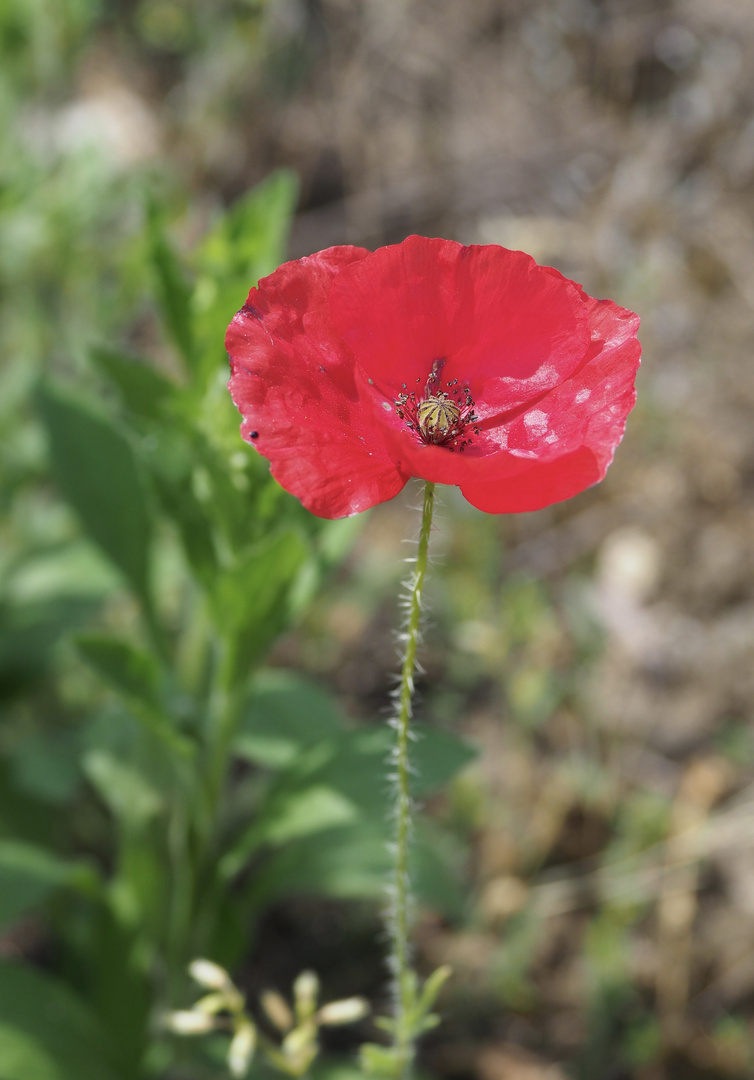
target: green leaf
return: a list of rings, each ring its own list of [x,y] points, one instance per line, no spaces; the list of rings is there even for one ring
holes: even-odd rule
[[[199,335],[208,359],[214,365],[214,357],[221,362],[224,357],[223,344],[228,323],[245,300],[250,289],[262,277],[272,272],[285,258],[288,234],[298,191],[298,183],[294,173],[280,169],[238,200],[205,237],[195,251],[193,260],[199,271],[194,303]]]
[[[159,211],[153,204],[148,212],[148,234],[150,254],[156,277],[157,291],[163,317],[169,334],[190,371],[195,369],[196,359],[191,301],[193,290],[165,234]]]
[[[44,803],[59,804],[69,801],[80,785],[82,776],[79,764],[80,742],[78,731],[62,729],[30,734],[19,742],[10,756],[10,772],[14,788]]]
[[[382,897],[391,872],[392,862],[387,843],[392,833],[385,812],[385,818],[334,828],[289,842],[266,860],[251,886],[247,898],[252,907],[261,907],[289,895],[325,895],[346,899]],[[450,837],[422,822],[417,827],[411,850],[411,877],[415,894],[420,902],[452,918],[458,918],[463,911],[463,896],[459,883],[459,855]]]
[[[199,582],[208,590],[213,584],[217,573],[217,562],[211,522],[207,512],[198,501],[192,489],[191,477],[188,471],[179,476],[169,476],[155,466],[152,470],[152,477],[159,497],[165,511],[173,520],[177,526],[187,559]]]
[[[304,783],[325,785],[339,791],[361,808],[367,818],[382,814],[386,803],[386,778],[388,770],[388,759],[394,743],[394,732],[386,725],[372,728],[365,728],[337,733],[323,743],[320,739],[308,754],[300,748],[297,759],[287,772],[281,773],[280,784],[298,791]],[[443,786],[476,755],[476,750],[458,737],[434,728],[414,724],[413,729],[417,737],[410,747],[410,758],[412,770],[411,785],[414,796],[423,797]]]
[[[298,180],[291,170],[282,169],[274,172],[235,203],[214,228],[204,238],[195,250],[194,259],[197,265],[214,278],[244,276],[250,287],[260,277],[270,273],[283,261],[290,224],[298,193]]]
[[[92,408],[90,404],[51,382],[45,382],[38,394],[40,411],[48,433],[52,469],[64,496],[78,513],[89,535],[121,571],[144,600],[148,601],[149,550],[151,538],[151,526],[142,476],[130,443],[108,418]]]
[[[120,639],[103,635],[84,634],[76,636],[75,643],[84,658],[103,680],[129,700],[137,718],[170,749],[184,756],[190,756],[194,751],[194,745],[174,728],[169,717],[163,709],[160,692],[160,669],[155,659],[149,654]]]
[[[0,698],[13,696],[42,674],[50,662],[53,647],[62,636],[88,622],[97,609],[97,600],[90,596],[58,596],[43,601],[20,603],[0,603]]]
[[[138,828],[154,817],[162,808],[163,800],[160,794],[131,762],[119,760],[105,749],[95,749],[86,753],[82,763],[85,774],[115,818]]]
[[[235,313],[245,301],[250,289],[262,277],[270,273],[285,259],[288,235],[299,186],[295,175],[286,169],[272,174],[260,184],[238,200],[207,235],[194,252],[193,261],[198,271],[193,303],[197,339],[200,343],[203,372],[209,377],[227,365],[224,343],[227,326]]]
[[[384,1080],[392,1080],[404,1070],[399,1056],[395,1049],[374,1044],[366,1044],[360,1046],[360,1063],[365,1075],[380,1078]]]
[[[84,1004],[65,986],[50,977],[22,964],[0,964],[0,1077],[4,1080],[113,1080],[118,1075],[108,1059],[108,1049],[99,1026]]]
[[[139,417],[147,419],[160,419],[164,417],[166,406],[175,398],[176,386],[145,362],[104,347],[94,347],[90,353],[91,358],[97,368],[103,373],[118,392],[125,407]]]
[[[478,756],[478,749],[456,735],[440,729],[419,724],[411,724],[417,740],[411,744],[410,759],[413,771],[412,786],[413,793],[420,798],[445,786],[453,777]],[[391,742],[394,736],[391,730]]]
[[[443,965],[438,968],[427,978],[423,984],[418,1004],[417,1015],[421,1016],[428,1012],[434,1005],[442,988],[452,974],[452,969],[447,965]]]
[[[288,593],[308,553],[304,542],[297,532],[289,531],[275,534],[256,546],[220,577],[213,599],[213,608],[216,624],[228,641],[231,653],[228,676],[234,682],[246,676],[263,651],[289,622]]]
[[[354,883],[349,883],[350,870],[345,870],[344,884],[334,884],[324,865],[312,872],[325,874],[324,889],[356,889],[356,896],[372,893],[376,879],[384,879],[388,864],[384,857],[385,842],[389,839],[390,794],[387,782],[388,758],[395,736],[388,727],[350,731],[335,728],[332,714],[325,713],[325,729],[312,732],[309,747],[305,744],[306,698],[299,694],[280,694],[281,742],[274,742],[276,716],[274,691],[267,696],[268,713],[260,712],[268,736],[255,743],[253,726],[249,740],[252,761],[260,750],[266,764],[287,759],[290,764],[280,772],[277,783],[271,789],[257,821],[237,841],[223,861],[222,872],[229,877],[237,873],[259,845],[274,844],[277,819],[287,823],[289,815],[299,831],[289,826],[288,841],[303,835],[306,825],[310,834],[336,829],[358,816],[365,825],[379,830],[378,852],[375,858],[367,836],[363,858],[353,863]],[[418,773],[413,778],[414,794],[422,796],[443,785],[476,754],[474,750],[457,737],[425,727],[416,744],[412,744],[412,757]],[[248,736],[244,730],[237,746],[242,753]],[[430,862],[425,861],[425,879],[433,873]],[[307,801],[312,799],[311,816],[307,819]]]
[[[135,647],[126,641],[112,637],[90,634],[81,634],[76,637],[75,642],[80,653],[104,680],[130,698],[134,698],[152,707],[159,708],[159,667],[151,655]]]
[[[234,876],[258,847],[265,845],[276,847],[296,839],[352,822],[360,816],[356,806],[337,791],[321,785],[314,785],[297,792],[285,792],[279,797],[266,804],[260,817],[243,835],[221,862],[220,874],[227,878]]]
[[[117,585],[118,577],[111,564],[84,539],[58,546],[48,547],[30,553],[18,563],[14,563],[7,586],[9,598],[15,603],[27,605],[62,598],[86,598],[101,599]]]
[[[73,887],[90,893],[96,886],[96,878],[90,866],[66,862],[42,848],[18,841],[0,840],[0,931],[18,918],[44,901],[55,891],[62,887]]]
[[[282,800],[269,811],[260,823],[260,834],[264,842],[272,846],[278,846],[295,838],[307,836],[325,829],[351,822],[358,816],[358,811],[352,803],[337,792],[327,787],[315,785]]]
[[[255,763],[272,768],[279,768],[291,763],[301,751],[344,730],[343,719],[335,700],[315,683],[293,672],[273,670],[259,672],[254,678],[235,747],[239,755]]]
[[[129,920],[118,917],[117,905],[112,902],[98,906],[86,920],[86,940],[79,943],[80,954],[86,966],[87,997],[107,1039],[112,1057],[130,1080],[143,1077],[141,1066],[149,1033],[149,1019],[153,1004],[153,989],[149,975],[149,951],[144,948],[145,919]],[[119,881],[108,895],[111,900],[123,887]]]

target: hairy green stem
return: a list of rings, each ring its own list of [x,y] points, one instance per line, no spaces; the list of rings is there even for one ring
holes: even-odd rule
[[[397,1077],[405,1077],[413,1060],[415,1036],[410,1027],[415,981],[411,965],[408,936],[409,926],[410,891],[408,865],[412,810],[410,791],[410,767],[409,758],[410,728],[417,651],[419,642],[423,591],[428,559],[428,550],[435,498],[434,483],[426,482],[421,527],[414,571],[409,583],[406,643],[398,694],[397,736],[394,754],[396,785],[396,819],[393,878],[393,894],[389,922],[390,944],[390,963],[394,979],[395,1013],[394,1048],[398,1065]]]

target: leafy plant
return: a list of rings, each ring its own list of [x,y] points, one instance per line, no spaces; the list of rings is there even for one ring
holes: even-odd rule
[[[388,864],[383,770],[391,741],[387,729],[350,727],[328,695],[296,674],[259,669],[275,637],[296,623],[328,573],[348,550],[358,524],[316,520],[273,482],[262,459],[238,440],[236,416],[227,394],[222,332],[250,280],[270,271],[282,259],[297,186],[291,174],[279,171],[219,219],[186,263],[176,255],[157,204],[149,208],[145,249],[170,350],[161,366],[104,344],[89,353],[97,393],[47,376],[35,394],[55,484],[70,511],[55,550],[35,555],[37,577],[47,562],[54,588],[35,613],[24,595],[7,590],[5,637],[0,632],[0,667],[22,648],[28,663],[16,670],[32,685],[49,668],[56,640],[74,642],[62,667],[54,724],[20,737],[5,755],[10,784],[0,802],[1,916],[6,926],[43,907],[58,944],[55,976],[17,964],[0,969],[0,997],[16,981],[21,988],[0,1029],[0,1074],[4,1077],[115,1077],[130,1080],[162,1072],[187,1049],[167,1033],[159,1018],[188,998],[187,963],[207,955],[232,970],[249,948],[260,912],[285,895],[313,892],[344,898],[380,896]],[[415,846],[418,897],[451,914],[461,910],[452,846],[425,826]],[[459,740],[428,728],[417,742],[416,796],[443,785],[472,753]],[[61,805],[87,805],[80,830],[62,836],[55,819]],[[44,1011],[58,1019],[41,1035]],[[32,618],[24,639],[19,617]]]

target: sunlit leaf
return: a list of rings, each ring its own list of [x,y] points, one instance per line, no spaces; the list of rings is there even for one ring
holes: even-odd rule
[[[335,700],[315,683],[296,673],[274,670],[260,672],[255,676],[244,712],[243,723],[236,741],[236,753],[250,761],[273,768],[281,767],[291,762],[302,749],[313,745],[343,730],[343,719]]]

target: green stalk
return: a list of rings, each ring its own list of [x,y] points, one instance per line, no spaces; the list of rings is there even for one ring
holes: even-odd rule
[[[421,527],[414,573],[409,583],[409,606],[405,651],[398,694],[398,713],[395,724],[397,733],[394,757],[396,784],[396,807],[395,856],[393,871],[393,894],[388,927],[390,938],[390,964],[394,979],[394,1007],[395,1013],[394,1048],[398,1070],[397,1077],[406,1077],[414,1057],[415,1034],[412,1030],[411,1018],[416,980],[411,964],[408,936],[409,930],[409,911],[411,900],[408,865],[412,810],[410,791],[409,735],[417,651],[419,642],[423,591],[428,559],[428,549],[434,505],[434,483],[426,482]]]

